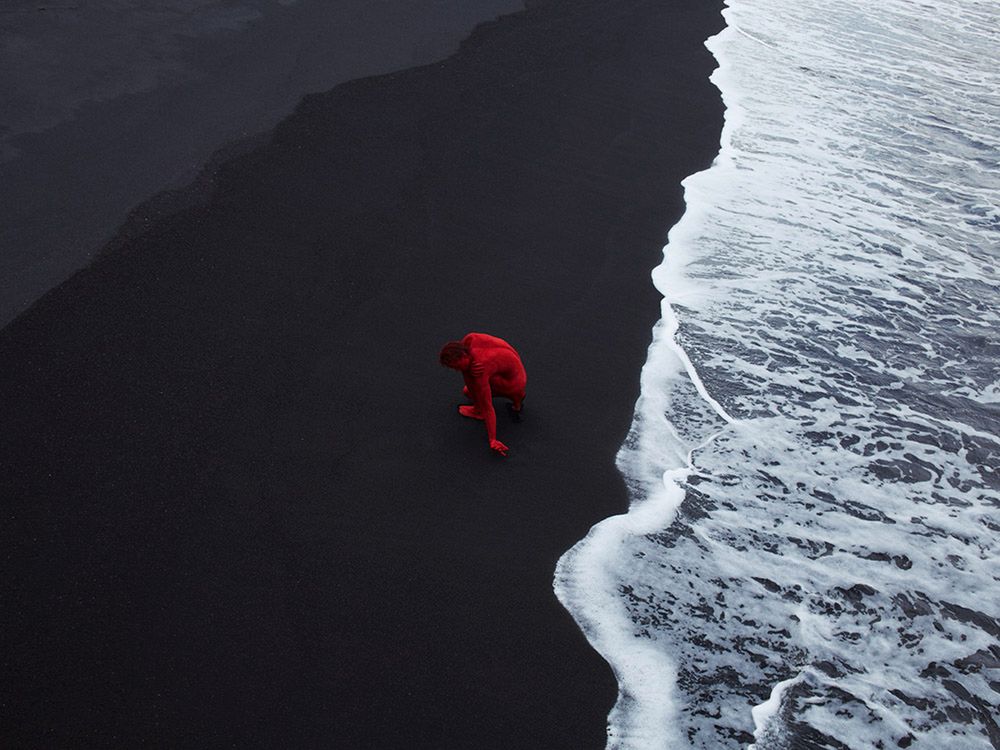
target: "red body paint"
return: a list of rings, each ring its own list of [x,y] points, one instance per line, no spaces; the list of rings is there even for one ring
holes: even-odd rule
[[[459,342],[448,342],[440,352],[440,363],[462,373],[465,384],[462,393],[471,400],[473,404],[460,406],[459,411],[463,416],[484,421],[490,446],[494,452],[506,456],[508,447],[496,438],[496,416],[492,401],[494,397],[510,398],[514,412],[520,412],[524,398],[527,378],[523,364],[516,350],[503,339],[482,333],[469,333]]]

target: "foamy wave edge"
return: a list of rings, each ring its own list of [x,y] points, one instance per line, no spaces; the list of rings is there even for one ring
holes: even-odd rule
[[[728,425],[736,422],[710,394],[689,357],[675,337],[679,324],[673,305],[696,307],[703,289],[683,272],[695,256],[693,250],[712,199],[711,185],[734,168],[732,136],[744,116],[722,51],[728,38],[740,31],[728,22],[727,27],[704,43],[719,65],[709,79],[719,89],[726,110],[718,155],[710,167],[683,180],[685,213],[669,232],[663,262],[652,271],[653,284],[664,297],[640,380],[640,391],[628,437],[618,453],[616,464],[630,491],[629,511],[600,521],[557,562],[553,584],[556,597],[572,615],[594,649],[610,664],[618,683],[618,698],[608,717],[608,750],[643,750],[687,745],[675,724],[676,665],[650,640],[636,637],[634,625],[624,607],[612,565],[630,536],[659,532],[671,524],[685,495],[683,483],[693,469],[693,454],[720,435],[718,430],[690,449],[667,418],[674,384],[678,378],[688,377],[707,406]]]

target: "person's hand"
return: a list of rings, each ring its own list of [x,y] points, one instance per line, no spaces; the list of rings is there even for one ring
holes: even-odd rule
[[[508,451],[508,447],[500,441],[496,439],[490,440],[490,448],[495,452],[502,456],[506,456]]]

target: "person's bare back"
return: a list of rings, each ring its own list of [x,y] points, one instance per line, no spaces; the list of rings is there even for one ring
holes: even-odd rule
[[[459,406],[461,416],[485,421],[490,448],[501,455],[507,455],[508,447],[496,438],[496,417],[491,399],[498,396],[510,399],[514,413],[519,414],[525,397],[526,373],[518,352],[508,342],[492,335],[472,332],[468,334],[459,342],[448,342],[440,352],[440,363],[462,373],[465,384],[463,394],[472,400],[472,404]]]

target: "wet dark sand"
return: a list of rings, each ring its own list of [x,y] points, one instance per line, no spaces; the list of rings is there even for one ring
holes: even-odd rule
[[[577,0],[541,4],[481,29],[448,62],[348,84],[307,99],[263,147],[226,163],[191,195],[133,220],[124,239],[0,333],[0,387],[4,649],[0,734],[4,746],[466,748],[598,748],[615,694],[614,677],[551,593],[554,562],[598,520],[626,508],[625,490],[612,460],[627,430],[659,298],[648,281],[669,228],[682,212],[680,179],[710,164],[718,145],[722,103],[707,79],[714,62],[701,43],[721,26],[718,3]],[[530,376],[525,422],[512,425],[501,409],[498,435],[512,447],[507,460],[490,455],[482,426],[457,416],[461,379],[435,361],[439,345],[471,329],[503,335],[522,352]]]
[[[122,3],[117,0],[88,0],[84,3],[7,0],[0,4],[0,207],[0,326],[6,325],[39,297],[87,264],[137,203],[165,189],[188,184],[221,143],[258,136],[290,114],[304,94],[327,90],[346,81],[440,60],[453,53],[478,23],[525,7],[519,0],[384,0],[159,0],[155,3]]]

